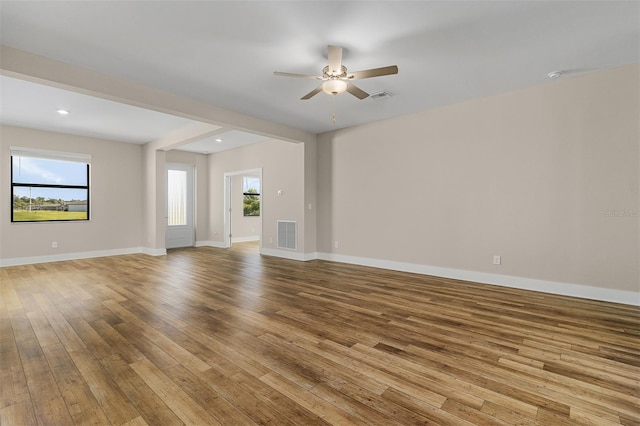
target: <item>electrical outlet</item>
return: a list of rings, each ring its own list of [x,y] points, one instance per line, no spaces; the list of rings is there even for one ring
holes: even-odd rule
[[[54,241],[54,242],[51,243],[51,247],[53,248],[57,248],[58,247],[58,243]]]
[[[496,265],[500,265],[501,263],[501,256],[497,255],[495,256],[493,256],[493,264]]]
[[[337,248],[335,249],[339,248],[339,242],[337,239],[334,243],[334,248]]]

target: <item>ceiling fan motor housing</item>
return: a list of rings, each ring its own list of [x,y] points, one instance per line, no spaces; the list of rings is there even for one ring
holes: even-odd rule
[[[329,66],[325,66],[322,71],[323,73],[323,79],[340,79],[347,78],[347,69],[345,66],[341,65],[341,69],[339,73],[335,70],[331,71],[329,70]]]

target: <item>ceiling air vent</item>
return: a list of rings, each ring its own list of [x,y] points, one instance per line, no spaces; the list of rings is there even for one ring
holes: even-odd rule
[[[382,100],[387,99],[391,97],[391,94],[385,91],[378,91],[380,92],[376,92],[369,95],[369,98],[373,100]]]

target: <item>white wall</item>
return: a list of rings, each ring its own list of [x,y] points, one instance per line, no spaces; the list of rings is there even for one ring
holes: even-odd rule
[[[305,226],[304,230],[305,246],[305,258],[312,259],[317,256],[317,233],[318,229],[317,220],[318,207],[317,202],[317,189],[318,185],[317,178],[317,141],[304,142],[304,198]]]
[[[156,255],[166,254],[165,245],[165,226],[164,211],[166,187],[164,176],[166,151],[162,151],[156,150],[153,144],[147,143],[142,148],[142,161],[139,166],[142,171],[142,189],[141,193],[142,205],[142,241],[145,253]]]
[[[472,271],[467,277],[508,276],[538,280],[544,283],[566,283],[594,287],[603,291],[619,290],[637,299],[640,273],[639,161],[640,71],[638,64],[551,82],[544,85],[320,135],[318,139],[318,250],[326,258],[375,264],[426,265],[425,271]],[[502,265],[492,265],[493,255],[502,255]],[[611,215],[611,211],[628,212],[620,216]]]
[[[142,190],[142,146],[9,126],[0,126],[0,201],[0,261],[2,265],[18,263],[24,258],[53,260],[77,253],[89,254],[93,253],[112,254],[139,250],[141,246]],[[74,222],[11,223],[10,213],[11,187],[9,146],[33,148],[92,154],[90,195],[91,221]],[[54,241],[58,243],[58,248],[51,248]]]

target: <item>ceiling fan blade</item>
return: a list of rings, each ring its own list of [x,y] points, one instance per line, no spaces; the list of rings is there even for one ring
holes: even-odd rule
[[[347,86],[346,91],[353,95],[359,99],[361,100],[366,98],[370,95],[369,94],[356,86],[349,82],[347,82]]]
[[[397,74],[398,72],[398,67],[395,65],[391,66],[383,67],[379,68],[371,69],[349,73],[347,77],[349,80],[353,80],[369,78],[388,75]]]
[[[322,85],[321,85],[316,88],[301,98],[301,100],[307,100],[314,96],[320,92],[322,91]]]
[[[329,68],[328,73],[332,75],[340,75],[342,72],[342,48],[336,46],[328,45],[328,64]]]
[[[274,71],[274,75],[280,76],[291,77],[301,78],[310,79],[316,79],[321,80],[322,78],[323,77],[304,74],[281,72],[276,71],[275,73]]]

